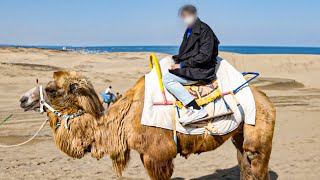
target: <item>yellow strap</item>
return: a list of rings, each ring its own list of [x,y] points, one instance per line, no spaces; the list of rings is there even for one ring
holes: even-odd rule
[[[197,94],[198,99],[202,98],[201,97],[201,96],[198,90],[198,87],[194,86],[192,86],[191,89],[192,90],[196,92]]]

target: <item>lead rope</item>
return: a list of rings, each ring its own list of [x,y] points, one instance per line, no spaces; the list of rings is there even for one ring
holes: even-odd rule
[[[44,127],[45,125],[48,121],[48,119],[46,119],[42,124],[36,133],[29,139],[28,140],[18,144],[10,145],[0,145],[0,148],[8,148],[21,146],[29,142],[35,138]]]

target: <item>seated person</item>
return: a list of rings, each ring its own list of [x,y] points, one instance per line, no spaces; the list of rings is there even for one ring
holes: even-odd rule
[[[111,103],[115,101],[115,97],[113,93],[112,92],[112,86],[108,86],[110,87],[106,89],[104,93],[103,91],[101,94],[101,96],[103,100],[103,102],[107,104],[107,108],[109,108]]]
[[[185,24],[186,24],[187,28],[184,35],[183,41],[180,47],[178,55],[172,56],[176,64],[172,65],[171,70],[163,76],[163,82],[168,91],[174,95],[178,100],[182,102],[184,106],[188,107],[188,112],[186,116],[179,118],[179,122],[183,123],[186,122],[190,122],[197,119],[200,119],[208,115],[206,111],[198,105],[193,97],[182,85],[189,85],[194,84],[200,81],[208,83],[216,79],[215,69],[218,53],[218,49],[219,41],[210,27],[199,19],[197,16],[197,11],[195,7],[191,5],[185,5],[179,10],[179,14]]]

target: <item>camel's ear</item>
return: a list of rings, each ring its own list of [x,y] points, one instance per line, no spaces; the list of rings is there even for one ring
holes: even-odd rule
[[[53,73],[53,79],[55,79],[55,80],[61,77],[64,73],[63,71],[57,71]]]
[[[76,71],[69,71],[70,76],[73,77],[77,77],[78,75]]]
[[[70,85],[70,89],[71,93],[78,93],[79,89],[79,84],[78,83],[74,83]]]

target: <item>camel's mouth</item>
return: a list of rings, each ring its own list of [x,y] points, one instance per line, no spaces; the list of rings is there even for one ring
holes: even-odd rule
[[[39,89],[39,88],[37,87],[33,88],[23,95],[21,96],[20,103],[20,107],[25,110],[23,111],[39,110],[40,106],[40,100]]]
[[[90,144],[84,151],[85,154],[90,153],[91,153],[92,146]]]
[[[24,111],[39,110],[40,106],[39,105],[40,103],[35,101],[30,103],[31,102],[27,102],[29,101],[23,99],[22,97],[20,101],[20,103],[21,101],[20,106]]]

